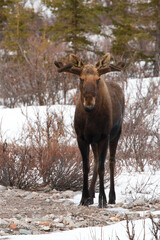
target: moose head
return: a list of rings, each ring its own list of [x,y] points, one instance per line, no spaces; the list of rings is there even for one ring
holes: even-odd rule
[[[109,72],[116,71],[121,71],[122,65],[123,67],[122,63],[118,63],[116,66],[111,64],[110,63],[110,54],[108,53],[102,57],[97,63],[95,66],[91,64],[87,64],[85,65],[81,59],[77,56],[73,54],[70,55],[70,63],[64,66],[63,63],[59,62],[55,62],[55,64],[58,68],[58,72],[67,72],[75,74],[79,76],[80,76],[80,83],[81,101],[83,104],[84,109],[88,112],[90,112],[94,110],[96,103],[96,99],[99,91],[98,91],[101,79],[101,75],[102,75]]]

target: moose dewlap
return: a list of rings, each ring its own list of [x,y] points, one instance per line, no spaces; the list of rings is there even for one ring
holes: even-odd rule
[[[71,54],[70,57],[70,63],[64,66],[62,62],[55,62],[59,72],[69,72],[80,76],[79,90],[79,97],[76,106],[74,122],[74,125],[77,136],[78,145],[82,156],[83,166],[83,183],[82,196],[80,204],[87,206],[92,203],[95,196],[95,183],[99,174],[99,181],[100,185],[99,190],[99,207],[102,208],[107,206],[107,202],[104,187],[104,164],[108,147],[110,154],[109,160],[110,172],[110,182],[109,203],[114,204],[116,199],[114,185],[114,178],[115,158],[116,150],[121,133],[124,110],[124,95],[122,90],[117,83],[110,81],[104,82],[100,75],[113,71],[120,71],[122,67],[122,64],[114,65],[110,64],[110,54],[107,54],[102,57],[95,66],[90,64],[85,65],[81,59],[75,55]],[[94,161],[95,161],[92,180],[89,188],[88,185],[89,163],[89,150],[91,144],[94,155]]]

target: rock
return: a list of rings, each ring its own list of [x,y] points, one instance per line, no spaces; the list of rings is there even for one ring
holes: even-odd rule
[[[136,212],[127,212],[126,215],[127,216],[129,220],[133,220],[141,218],[140,217],[140,213]]]
[[[0,185],[0,192],[3,192],[7,190],[7,187],[6,187],[2,185]]]
[[[41,230],[49,232],[50,230],[50,226],[41,226]]]
[[[64,228],[66,226],[64,224],[59,222],[60,223],[56,223],[53,225],[57,228]]]
[[[19,231],[20,234],[25,235],[31,235],[32,233],[32,231],[31,230],[21,229]]]
[[[118,217],[113,217],[109,218],[110,221],[115,222],[119,222],[120,220],[120,218]]]
[[[11,223],[10,228],[14,230],[17,229],[17,225],[16,224],[12,224]]]
[[[124,203],[122,202],[120,202],[114,205],[115,208],[122,207]]]
[[[16,217],[19,221],[22,217],[22,216],[17,214]]]
[[[109,213],[105,212],[107,213],[104,213],[104,216],[109,216]]]
[[[63,220],[63,224],[66,226],[71,227],[69,228],[74,228],[75,227],[75,223],[73,221],[70,217],[65,217]]]
[[[62,193],[62,198],[73,198],[74,196],[74,192],[70,190],[68,190]]]
[[[35,194],[33,193],[28,194],[24,199],[27,200],[33,199],[35,196]]]
[[[5,225],[3,226],[9,225],[9,223],[3,219],[0,218],[0,225]]]
[[[54,219],[54,222],[57,223],[62,223],[63,221],[63,216],[59,216],[61,217]]]
[[[59,193],[53,193],[52,195],[52,199],[60,199],[61,198],[61,194]]]
[[[133,202],[132,205],[135,206],[144,206],[146,203],[145,199],[141,198],[143,199],[138,199]]]
[[[50,222],[39,222],[39,225],[47,226],[51,227],[52,223]]]
[[[77,228],[83,227],[87,227],[88,225],[88,221],[85,220],[80,222],[75,223],[74,227]]]
[[[63,200],[63,204],[66,206],[70,206],[75,204],[69,200]]]

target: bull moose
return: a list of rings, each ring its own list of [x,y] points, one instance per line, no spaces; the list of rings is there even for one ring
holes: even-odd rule
[[[97,179],[97,175],[99,175],[99,181],[100,185],[99,190],[99,208],[107,207],[107,202],[104,187],[104,166],[108,145],[110,153],[109,161],[110,173],[110,181],[109,204],[114,204],[116,199],[114,183],[115,156],[118,143],[121,133],[124,110],[124,95],[122,90],[118,84],[112,81],[106,81],[100,76],[106,73],[114,71],[120,71],[122,67],[122,63],[115,65],[110,64],[110,54],[108,53],[101,58],[95,66],[90,64],[85,65],[80,58],[73,54],[70,55],[70,63],[65,65],[61,62],[55,61],[55,64],[58,69],[58,72],[69,72],[80,76],[79,93],[79,97],[76,106],[74,121],[74,125],[77,136],[78,145],[81,153],[83,164],[83,185],[82,196],[80,204],[87,206],[92,203],[95,196],[95,184]],[[89,189],[88,185],[89,163],[89,154],[90,144],[92,148],[94,156],[94,167],[92,180]]]

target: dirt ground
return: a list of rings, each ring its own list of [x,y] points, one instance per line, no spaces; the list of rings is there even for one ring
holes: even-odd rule
[[[105,226],[120,221],[125,220],[127,215],[132,220],[141,218],[137,211],[141,210],[145,210],[148,214],[152,211],[160,210],[160,201],[155,201],[152,203],[148,203],[142,200],[136,203],[129,206],[124,203],[119,203],[115,205],[109,206],[105,209],[100,209],[96,206],[91,206],[87,207],[79,206],[71,201],[77,193],[70,191],[61,192],[54,190],[47,192],[44,188],[44,191],[32,192],[22,190],[14,188],[9,188],[0,186],[0,236],[4,236],[20,234],[40,234],[57,231],[63,231],[71,229],[84,227],[95,226]]]

